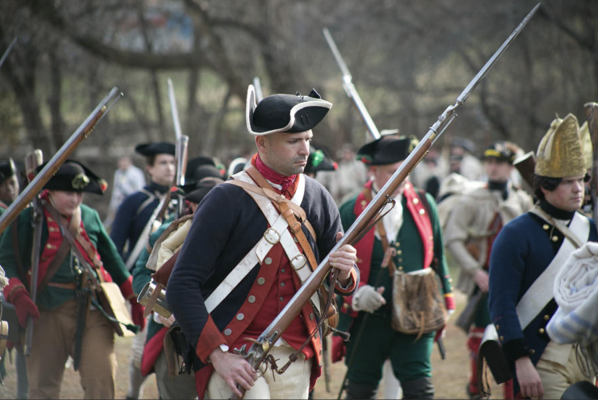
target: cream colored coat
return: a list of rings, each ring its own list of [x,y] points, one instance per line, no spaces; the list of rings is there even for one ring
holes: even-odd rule
[[[533,205],[531,197],[522,190],[513,188],[509,183],[509,197],[504,201],[500,192],[490,191],[485,187],[479,188],[467,194],[456,195],[459,199],[448,217],[444,230],[444,234],[446,246],[461,269],[457,287],[461,291],[468,295],[472,294],[475,288],[474,275],[477,270],[483,268],[488,256],[489,249],[487,241],[488,237],[496,233],[490,230],[495,214],[499,213],[503,226],[518,216],[528,211]],[[479,254],[476,260],[469,252],[466,246],[472,244],[478,248]]]

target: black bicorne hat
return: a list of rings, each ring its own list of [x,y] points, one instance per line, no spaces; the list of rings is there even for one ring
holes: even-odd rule
[[[516,150],[515,145],[508,142],[503,141],[499,141],[491,144],[484,152],[481,159],[485,160],[489,158],[494,158],[500,161],[507,162],[512,165],[516,157]]]
[[[45,184],[44,189],[65,191],[74,192],[88,192],[103,195],[108,186],[105,180],[99,177],[80,162],[73,160],[66,160],[59,168],[55,175]],[[46,163],[37,168],[38,172],[42,170]]]
[[[7,160],[4,160],[0,161],[0,183],[4,182],[7,179],[16,174],[16,167],[14,162],[11,157]]]
[[[185,196],[185,200],[189,201],[196,204],[199,204],[212,188],[219,184],[223,182],[222,180],[218,181],[214,179],[215,180],[208,180],[198,183],[197,187],[192,191]]]
[[[389,135],[385,135],[380,138],[363,146],[358,150],[357,159],[368,165],[385,165],[394,163],[405,160],[417,145],[418,141],[415,137],[410,135],[406,136]]]
[[[323,150],[315,148],[313,145],[310,150],[310,154],[308,159],[307,164],[303,172],[304,174],[312,173],[316,173],[320,171],[334,171],[338,169],[338,165],[329,158],[327,154],[325,154]]]
[[[255,90],[253,85],[249,85],[247,94],[246,115],[246,123],[248,131],[252,134],[260,136],[280,132],[297,133],[307,131],[318,125],[332,107],[332,103],[322,100],[319,94],[313,89],[308,96],[281,94],[271,95],[261,100],[258,105],[256,98]]]
[[[135,151],[139,154],[147,157],[152,156],[159,154],[164,154],[175,155],[175,145],[171,143],[163,142],[159,142],[155,143],[150,143],[140,144],[135,147]]]

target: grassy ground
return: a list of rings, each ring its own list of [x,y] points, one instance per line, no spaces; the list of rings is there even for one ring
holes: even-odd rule
[[[455,315],[448,326],[446,336],[444,340],[447,353],[446,360],[441,360],[438,352],[434,351],[432,355],[434,384],[436,391],[436,398],[451,399],[465,399],[465,386],[468,378],[469,368],[469,356],[465,346],[466,336],[460,329],[454,326]],[[116,386],[116,398],[125,399],[128,381],[128,357],[131,339],[127,338],[117,338],[116,347],[118,362],[118,368]],[[314,395],[315,398],[329,399],[336,398],[342,380],[346,370],[342,363],[337,363],[332,366],[332,375],[330,387],[330,393],[326,392],[324,379],[320,379],[317,384]],[[66,368],[61,393],[61,398],[83,398],[83,392],[80,386],[78,373],[74,372],[71,368]],[[8,375],[5,380],[5,388],[0,391],[0,398],[15,398],[16,384],[16,378],[13,365],[7,360],[7,369]],[[144,399],[157,399],[157,393],[154,374],[147,379],[144,390]],[[458,311],[462,308],[465,302],[465,297],[456,293]],[[501,391],[495,386],[493,390],[495,398],[501,397]]]

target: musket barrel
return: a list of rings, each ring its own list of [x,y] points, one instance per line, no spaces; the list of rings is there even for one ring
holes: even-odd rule
[[[18,197],[0,217],[0,233],[2,233],[8,226],[42,188],[74,151],[82,141],[86,139],[96,125],[116,101],[123,95],[115,86],[109,93],[63,145]]]

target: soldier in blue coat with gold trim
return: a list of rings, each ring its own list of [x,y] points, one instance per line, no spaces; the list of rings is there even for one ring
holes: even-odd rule
[[[524,397],[560,398],[567,387],[573,383],[585,379],[578,366],[574,349],[569,345],[560,345],[550,340],[545,327],[557,308],[553,295],[553,284],[556,274],[571,253],[588,241],[596,241],[598,237],[594,222],[578,211],[583,201],[587,166],[584,160],[577,119],[570,113],[564,119],[556,118],[539,145],[534,180],[534,193],[538,202],[531,211],[513,220],[502,229],[494,244],[490,261],[489,300],[490,313],[501,343],[504,354],[514,374],[514,395]]]

